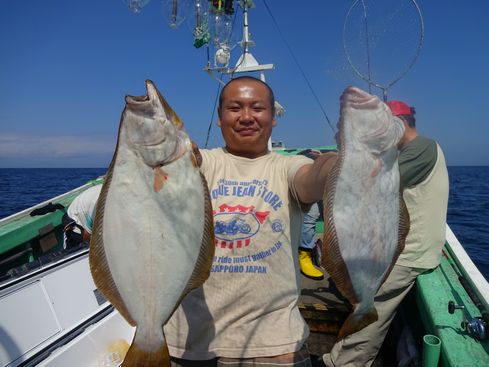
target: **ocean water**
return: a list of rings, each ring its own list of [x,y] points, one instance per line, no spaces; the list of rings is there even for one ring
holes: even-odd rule
[[[488,281],[489,279],[489,178],[489,166],[453,166],[448,167],[450,183],[450,189],[447,221],[456,236],[478,268]]]
[[[450,179],[450,191],[447,222],[476,265],[485,277],[489,280],[489,227],[487,223],[489,219],[489,166],[453,166],[448,168]],[[78,168],[74,169],[0,169],[0,219],[54,197],[62,194],[104,174],[106,170],[105,168]]]
[[[71,169],[67,168],[41,169],[34,168],[30,169],[8,168],[0,168],[0,219],[8,216],[52,198],[78,187],[93,179],[105,174],[106,168],[79,168]]]

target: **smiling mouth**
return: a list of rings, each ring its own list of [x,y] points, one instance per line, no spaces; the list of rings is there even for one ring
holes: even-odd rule
[[[241,136],[249,136],[254,135],[257,131],[257,130],[251,128],[247,129],[241,129],[236,132]]]

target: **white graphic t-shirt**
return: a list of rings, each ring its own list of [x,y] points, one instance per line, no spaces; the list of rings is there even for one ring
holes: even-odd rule
[[[165,327],[165,332],[171,356],[197,360],[211,359],[217,356],[243,358],[278,355],[300,350],[309,332],[297,306],[300,288],[297,254],[303,215],[293,184],[293,179],[298,169],[313,161],[303,156],[283,156],[273,152],[253,160],[235,156],[220,148],[201,151],[203,158],[202,171],[208,182],[213,209],[215,229],[215,255],[210,276],[202,287],[189,293]],[[173,270],[178,271],[178,263]]]

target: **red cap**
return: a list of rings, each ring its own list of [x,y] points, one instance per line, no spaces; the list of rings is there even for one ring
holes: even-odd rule
[[[392,100],[394,101],[390,101],[386,102],[387,106],[391,109],[392,113],[394,116],[405,115],[412,115],[412,109],[405,103],[401,101]]]

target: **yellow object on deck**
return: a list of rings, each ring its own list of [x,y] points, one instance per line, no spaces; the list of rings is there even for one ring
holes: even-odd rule
[[[301,273],[307,277],[317,280],[323,280],[324,276],[323,272],[314,266],[312,262],[312,254],[310,250],[309,251],[305,250],[299,249],[299,261]]]

